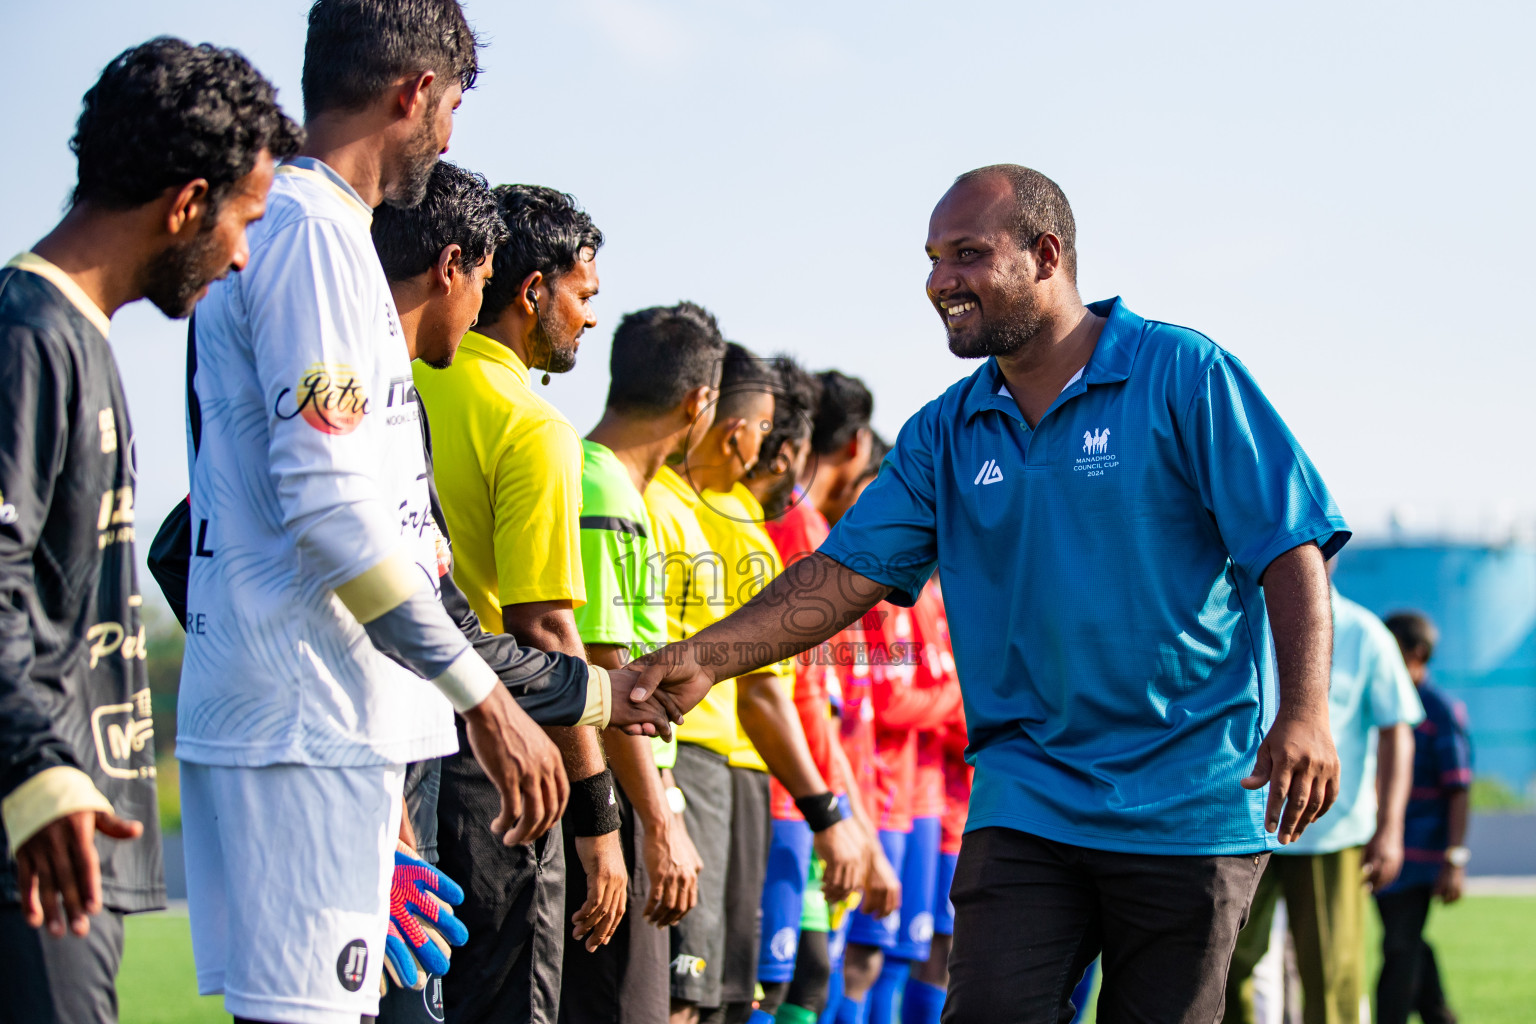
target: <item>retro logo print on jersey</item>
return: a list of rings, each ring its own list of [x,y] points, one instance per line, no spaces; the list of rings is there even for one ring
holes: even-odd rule
[[[308,424],[324,433],[336,435],[349,434],[358,427],[369,408],[369,399],[352,367],[344,364],[315,363],[305,370],[295,388],[285,388],[278,394],[273,413],[280,419],[289,420],[301,415]]]

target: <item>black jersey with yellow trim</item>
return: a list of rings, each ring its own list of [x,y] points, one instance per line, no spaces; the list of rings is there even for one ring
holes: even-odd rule
[[[0,797],[9,797],[38,774],[59,767],[82,769],[119,815],[143,822],[145,835],[131,842],[98,839],[104,902],[109,908],[129,912],[163,907],[165,897],[155,784],[155,753],[140,597],[136,578],[133,432],[115,359],[104,333],[108,320],[56,267],[26,253],[0,271],[0,374],[7,396],[0,404]],[[0,899],[15,899],[15,864],[1,850]]]

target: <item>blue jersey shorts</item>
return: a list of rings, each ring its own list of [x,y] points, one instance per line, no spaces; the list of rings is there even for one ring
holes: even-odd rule
[[[898,937],[890,951],[893,956],[913,961],[926,961],[935,927],[935,903],[941,839],[941,821],[938,817],[916,818],[907,841],[904,861],[900,869],[903,894]]]
[[[877,947],[887,950],[894,949],[898,940],[901,922],[901,914],[899,910],[883,918],[875,918],[857,909],[851,916],[846,942]],[[877,835],[887,858],[898,877],[904,879],[903,867],[910,833],[880,830]],[[904,887],[902,900],[905,905],[906,896]]]
[[[801,923],[805,889],[810,868],[814,835],[805,820],[774,820],[762,898],[761,939],[757,979],[763,982],[788,982],[792,979]]]
[[[935,935],[953,935],[954,921],[954,908],[950,896],[958,855],[954,853],[941,853],[939,860],[936,891],[934,901],[934,919],[933,930]]]

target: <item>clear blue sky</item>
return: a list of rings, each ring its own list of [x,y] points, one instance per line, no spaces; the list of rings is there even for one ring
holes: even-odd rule
[[[1422,524],[1482,527],[1513,517],[1536,523],[1536,403],[1530,396],[1536,349],[1522,310],[1536,276],[1536,202],[1532,198],[1536,15],[1530,4],[965,4],[571,0],[546,4],[477,1],[467,11],[488,42],[481,85],[465,98],[448,157],[499,181],[536,182],[575,192],[610,239],[599,258],[601,325],[584,340],[578,367],[548,390],[581,431],[597,420],[606,386],[608,337],[623,311],[689,297],[715,310],[731,339],[863,376],[876,395],[876,426],[890,437],[919,406],[975,367],[951,357],[923,292],[926,216],[956,173],[984,163],[1014,160],[1039,168],[1061,183],[1077,212],[1082,292],[1087,300],[1120,294],[1138,314],[1197,327],[1245,360],[1314,457],[1357,530],[1380,533],[1392,507],[1412,505]],[[279,84],[282,101],[298,116],[304,21],[303,0],[83,0],[49,4],[6,3],[0,13],[0,61],[11,83],[0,121],[9,144],[0,175],[0,250],[21,251],[50,228],[74,179],[67,143],[82,93],[117,51],[161,32],[238,47]],[[143,304],[119,314],[112,329],[137,431],[142,545],[185,486],[182,384],[183,330]]]

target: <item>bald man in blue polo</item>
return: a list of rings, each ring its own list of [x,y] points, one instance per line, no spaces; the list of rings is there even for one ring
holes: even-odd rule
[[[1087,964],[1102,955],[1099,1020],[1208,1023],[1221,1018],[1227,966],[1270,850],[1292,840],[1333,802],[1340,773],[1327,722],[1332,622],[1324,564],[1350,532],[1316,470],[1243,365],[1199,332],[1139,317],[1118,298],[1084,305],[1076,288],[1075,223],[1063,192],[1043,174],[1017,165],[995,165],[961,175],[930,217],[928,296],[943,321],[953,354],[986,361],[909,420],[875,481],[813,557],[800,561],[734,615],[651,658],[633,698],[655,689],[676,714],[691,708],[714,682],[748,671],[763,640],[782,658],[828,638],[882,598],[910,605],[936,565],[942,573],[976,773],[967,829],[951,893],[956,913],[945,1024],[1057,1024],[1072,1019],[1071,993]]]

